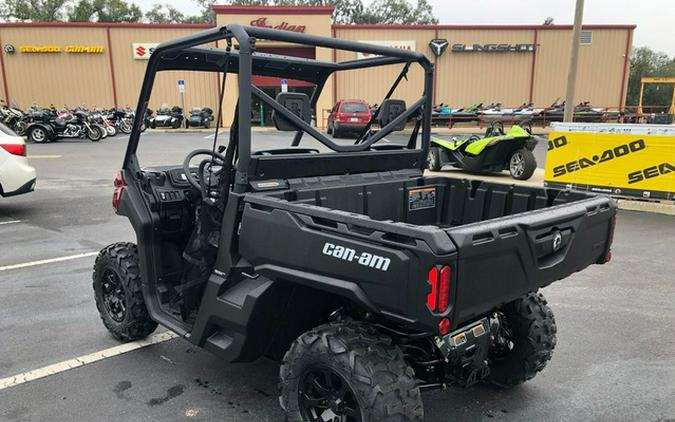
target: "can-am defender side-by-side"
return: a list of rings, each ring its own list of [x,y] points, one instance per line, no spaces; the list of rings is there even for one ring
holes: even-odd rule
[[[545,367],[557,342],[554,317],[539,289],[594,264],[604,264],[610,260],[616,208],[609,198],[574,192],[424,176],[430,137],[433,66],[422,53],[257,27],[227,25],[159,45],[150,57],[123,166],[115,180],[113,205],[117,213],[127,217],[135,230],[138,244],[116,243],[103,249],[96,260],[93,276],[95,297],[102,321],[114,337],[124,341],[143,338],[161,324],[190,342],[232,362],[246,362],[265,356],[281,359],[280,402],[290,421],[422,421],[421,390],[451,386],[465,387],[481,382],[507,387],[529,380]],[[157,71],[214,71],[221,75],[221,104],[227,76],[235,74],[239,97],[226,145],[218,146],[216,127],[213,148],[193,150],[181,164],[143,168],[136,153],[143,119]],[[337,142],[309,124],[323,86],[335,73],[399,65],[402,69],[379,107],[356,141]],[[287,147],[261,150],[252,149],[251,116],[252,97],[273,109],[276,129],[295,132]],[[370,58],[336,63],[256,52],[257,39],[369,54]],[[314,94],[282,93],[273,98],[251,83],[254,75],[298,80],[315,85]],[[391,98],[409,71],[416,70],[424,75],[419,99],[404,101]],[[408,123],[413,127],[406,143],[379,142]],[[197,47],[218,40],[223,48]],[[376,121],[379,131],[369,129]]]
[[[440,171],[442,167],[449,164],[455,167],[474,172],[500,172],[507,169],[512,177],[518,180],[526,180],[532,177],[537,167],[537,163],[533,151],[537,144],[537,138],[531,134],[531,124],[514,124],[506,133],[502,122],[494,122],[488,128],[484,137],[473,135],[459,139],[446,140],[432,137],[427,160],[429,170]]]

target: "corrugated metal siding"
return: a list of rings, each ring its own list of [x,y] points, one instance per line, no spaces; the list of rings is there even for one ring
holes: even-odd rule
[[[439,38],[446,38],[450,45],[446,51],[437,61],[438,70],[437,79],[437,103],[443,102],[453,107],[461,107],[480,102],[487,103],[500,102],[506,106],[514,106],[528,101],[532,58],[532,53],[453,53],[450,49],[453,44],[459,43],[468,45],[494,43],[508,43],[513,44],[534,42],[534,31],[529,29],[523,30],[454,30],[439,30]]]
[[[113,97],[106,27],[62,27],[0,27],[1,45],[12,44],[18,49],[23,45],[99,45],[105,48],[104,54],[27,54],[18,52],[12,55],[2,52],[11,98],[24,108],[32,103],[76,106],[80,105],[108,107],[113,105]],[[436,101],[457,107],[479,102],[501,102],[507,106],[515,106],[529,99],[533,53],[452,53],[449,48],[437,61]],[[620,99],[627,37],[633,33],[625,29],[593,29],[593,44],[581,47],[576,102],[588,100],[599,106],[619,106]],[[110,32],[118,105],[135,107],[147,61],[133,60],[131,50],[132,42],[160,42],[196,32],[199,28],[112,27]],[[564,96],[571,29],[539,29],[534,78],[533,98],[537,106],[548,106],[555,98]],[[171,72],[157,75],[150,106],[155,109],[162,103],[179,104],[177,79],[186,79],[186,107],[216,106],[218,85],[216,75],[191,72]],[[344,72],[338,76],[335,99],[360,98],[378,104],[402,67],[397,65],[373,69]],[[417,50],[435,60],[427,44],[437,33],[432,29],[374,29],[358,28],[335,28],[337,38],[360,41],[397,40],[415,40]],[[531,43],[534,39],[534,29],[439,29],[438,37],[448,39],[449,43]],[[423,88],[422,69],[414,65],[407,81],[402,82],[394,97],[411,102],[419,98]],[[324,17],[307,19],[309,33],[325,32]],[[321,98],[319,110],[333,105],[332,85],[330,81]],[[226,97],[226,116],[231,114],[228,105],[236,100],[236,87],[233,82]],[[337,61],[354,60],[357,54],[351,52],[337,52]],[[332,51],[319,48],[316,53],[318,59],[332,60]],[[3,85],[0,80],[0,96],[5,97]]]
[[[575,104],[584,101],[591,101],[594,106],[617,107],[621,104],[621,87],[623,78],[626,37],[631,35],[631,31],[623,29],[613,30],[593,30],[593,40],[591,44],[580,46]],[[539,30],[539,46],[535,70],[534,100],[537,105],[542,106],[550,105],[556,98],[565,96],[567,76],[570,55],[571,35],[571,30]]]
[[[383,97],[402,69],[402,64],[375,68],[337,73],[337,99],[363,99],[372,104],[381,102]],[[356,41],[383,40],[406,41],[411,40],[415,41],[416,50],[425,54],[433,61],[433,56],[428,46],[429,41],[434,38],[435,30],[404,30],[356,29],[336,29],[336,38]],[[416,65],[411,67],[408,77],[408,81],[404,80],[394,94],[393,98],[403,99],[409,104],[419,99],[423,93],[423,71],[421,67]],[[356,52],[336,51],[337,62],[356,59]]]
[[[111,28],[110,32],[113,61],[115,65],[115,69],[118,105],[123,107],[128,105],[135,108],[148,60],[133,60],[132,55],[132,43],[149,43],[167,41],[199,31],[194,29]],[[161,72],[156,76],[149,107],[156,110],[163,102],[171,106],[180,104],[180,96],[177,84],[177,79],[184,79],[186,88],[185,93],[185,103],[186,111],[194,107],[203,107],[207,106],[215,109],[217,105],[217,78],[214,73],[200,72],[172,72]]]
[[[9,55],[3,52],[7,79],[12,100],[22,107],[26,107],[35,103],[47,106],[53,103],[56,107],[82,105],[89,107],[109,107],[113,102],[105,28],[43,27],[6,27],[0,29],[3,45],[12,44],[17,49],[16,53]],[[89,46],[100,46],[106,50],[101,54],[45,53],[22,53],[18,51],[22,46],[58,46],[62,48],[68,45]]]

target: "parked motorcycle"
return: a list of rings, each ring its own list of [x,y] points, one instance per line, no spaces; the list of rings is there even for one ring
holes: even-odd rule
[[[201,109],[197,107],[192,109],[190,113],[190,117],[185,121],[185,128],[194,127],[202,127],[208,129],[213,118],[213,109],[206,107]]]
[[[182,126],[184,118],[183,111],[181,107],[175,106],[169,109],[168,105],[164,104],[157,110],[156,116],[150,121],[150,127],[154,129],[158,127],[170,127],[176,129]]]
[[[132,128],[134,117],[133,111],[117,109],[113,109],[106,118],[121,132],[125,134],[130,134]]]
[[[36,143],[40,143],[51,142],[60,138],[81,138],[86,136],[90,141],[95,142],[99,141],[103,136],[104,129],[90,121],[90,116],[85,111],[79,110],[72,113],[65,113],[60,116],[51,110],[43,109],[38,117],[27,127],[26,132],[28,139]]]

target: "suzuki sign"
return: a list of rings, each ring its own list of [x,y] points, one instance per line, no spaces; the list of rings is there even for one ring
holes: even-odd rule
[[[160,43],[132,43],[132,55],[133,59],[138,60],[148,60],[150,56],[154,50]]]

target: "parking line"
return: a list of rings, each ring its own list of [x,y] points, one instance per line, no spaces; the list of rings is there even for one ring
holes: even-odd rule
[[[2,221],[1,220],[0,225],[4,225],[11,224],[19,223],[22,221],[20,220],[11,220],[9,221]]]
[[[210,133],[210,134],[202,138],[205,139],[212,139],[214,137],[214,133]],[[219,136],[225,134],[223,133],[228,133],[226,132],[228,131],[222,130],[218,132]]]
[[[12,376],[0,379],[0,390],[20,385],[27,382],[43,378],[109,358],[133,351],[138,349],[170,340],[179,337],[172,332],[167,331],[161,333],[153,334],[145,339],[122,344],[96,352],[78,357]]]
[[[100,252],[86,252],[86,253],[47,259],[28,262],[3,266],[0,266],[0,271],[4,271],[23,268],[53,263],[71,260],[93,256],[98,254]]]
[[[62,155],[30,155],[26,158],[31,159],[55,159],[62,158]]]

